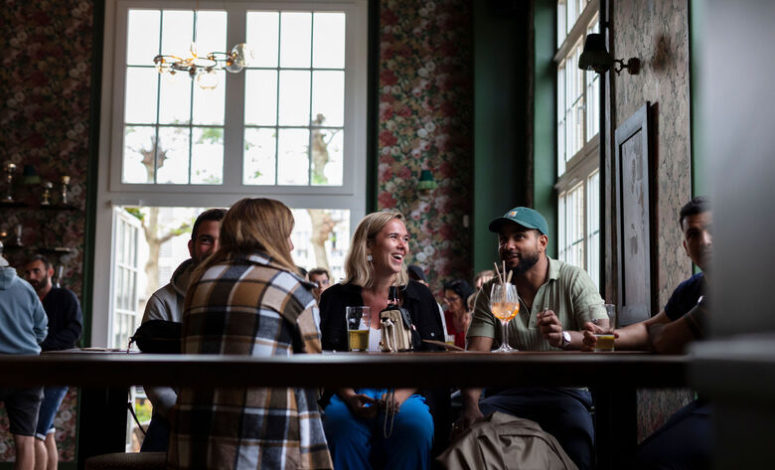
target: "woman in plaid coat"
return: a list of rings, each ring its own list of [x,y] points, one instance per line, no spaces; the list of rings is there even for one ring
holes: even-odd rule
[[[182,352],[190,354],[227,354],[257,356],[288,356],[298,353],[317,353],[321,351],[320,336],[312,315],[315,302],[311,285],[298,276],[290,254],[293,247],[289,237],[294,224],[290,210],[280,202],[269,199],[242,199],[229,210],[222,222],[219,249],[196,270],[186,296],[183,318]],[[167,461],[170,468],[243,469],[303,469],[332,468],[314,390],[290,388],[214,389],[183,389],[173,410],[171,435]]]

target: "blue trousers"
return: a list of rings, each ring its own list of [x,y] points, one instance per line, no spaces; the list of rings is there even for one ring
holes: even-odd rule
[[[335,469],[349,469],[356,470],[373,468],[398,469],[428,469],[430,465],[430,453],[434,431],[433,419],[423,396],[415,394],[409,397],[402,405],[394,419],[392,432],[388,438],[384,438],[385,413],[379,413],[376,418],[364,419],[354,417],[345,403],[335,394],[326,407],[323,423],[325,432]],[[388,390],[385,389],[357,389],[356,392],[378,399]]]
[[[636,455],[636,469],[705,469],[710,468],[710,455],[713,444],[711,428],[711,414],[710,405],[696,400],[679,410],[659,429],[641,444]]]
[[[40,405],[35,433],[36,437],[41,440],[45,440],[47,433],[54,428],[53,423],[58,409],[68,390],[68,386],[57,386],[55,387],[45,387],[43,390],[43,398]]]
[[[594,437],[594,426],[590,412],[592,405],[591,395],[587,390],[564,388],[520,388],[501,390],[489,396],[479,402],[480,411],[485,415],[498,411],[537,422],[543,430],[554,436],[579,469],[590,469],[593,465]]]

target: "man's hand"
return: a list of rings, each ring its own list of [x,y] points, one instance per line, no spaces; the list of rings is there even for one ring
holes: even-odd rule
[[[597,339],[595,335],[606,331],[605,329],[591,322],[587,322],[584,324],[582,346],[580,350],[590,352],[588,351],[593,351],[596,345]],[[615,339],[619,338],[619,335],[615,329],[614,331],[614,337]]]
[[[549,343],[552,347],[561,347],[562,343],[562,336],[563,326],[553,310],[545,310],[537,315],[537,324],[543,336]]]

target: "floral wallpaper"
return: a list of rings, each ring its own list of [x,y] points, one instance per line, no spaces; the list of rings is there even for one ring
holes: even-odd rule
[[[63,286],[71,289],[82,299],[82,273],[85,221],[85,190],[89,151],[90,85],[92,61],[93,7],[92,1],[73,0],[28,2],[17,0],[4,0],[0,9],[2,64],[0,70],[0,165],[9,160],[17,165],[12,191],[17,207],[0,204],[0,236],[6,248],[5,257],[20,271],[26,259],[43,250],[55,266],[63,266]],[[61,462],[74,461],[77,402],[77,390],[70,390],[55,420]],[[4,409],[0,415],[0,461],[14,461],[13,446]],[[44,180],[55,184],[51,194],[51,208],[41,209]],[[40,183],[24,184],[21,174],[26,165],[40,177]],[[70,177],[67,193],[67,208],[62,206],[61,183],[63,175]],[[4,177],[0,182],[0,189],[6,195],[7,185]],[[21,238],[16,235],[17,226],[21,226]]]
[[[378,181],[378,209],[396,208],[407,217],[407,228],[412,238],[411,262],[423,266],[433,291],[441,291],[441,282],[455,278],[471,279],[471,233],[464,225],[464,218],[472,213],[473,138],[471,120],[473,115],[472,14],[470,2],[455,0],[422,1],[418,0],[388,0],[380,2],[379,62]],[[431,194],[419,194],[416,188],[421,170],[431,170],[438,186]]]

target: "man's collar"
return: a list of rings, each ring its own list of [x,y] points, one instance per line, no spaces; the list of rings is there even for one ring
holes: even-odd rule
[[[560,273],[560,268],[561,262],[557,260],[551,258],[547,255],[547,259],[549,263],[548,276],[548,280],[555,280],[559,279]]]

